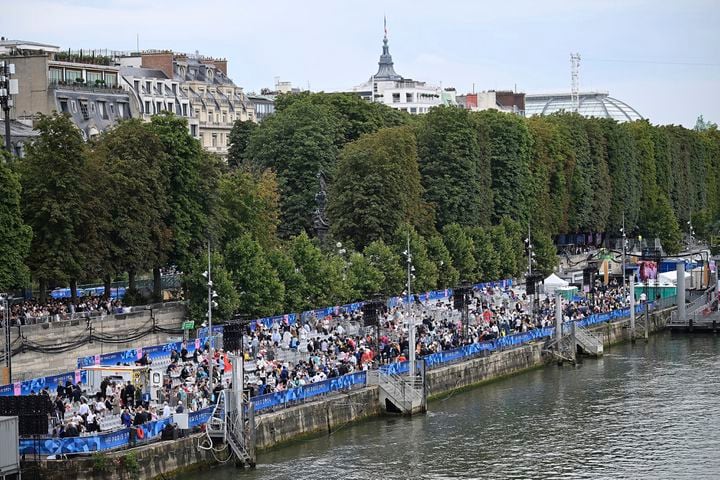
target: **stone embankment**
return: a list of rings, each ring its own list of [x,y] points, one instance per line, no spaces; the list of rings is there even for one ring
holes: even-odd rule
[[[98,457],[75,459],[61,462],[51,461],[41,462],[41,477],[49,479],[74,478],[92,480],[114,480],[124,478],[154,479],[182,471],[202,468],[217,462],[211,453],[197,448],[202,436],[197,435],[176,441],[156,443],[129,451],[114,452],[105,456],[105,462]],[[349,423],[380,415],[378,386],[368,387],[274,412],[260,415],[256,419],[256,445],[258,450],[266,449],[313,435],[329,434]],[[551,361],[551,357],[543,353],[543,341],[535,343],[427,371],[426,379],[428,395],[432,399],[460,390],[543,366]],[[629,317],[607,324],[601,324],[589,330],[607,346],[630,340]],[[653,313],[650,318],[649,333],[664,330],[672,309],[662,311]]]

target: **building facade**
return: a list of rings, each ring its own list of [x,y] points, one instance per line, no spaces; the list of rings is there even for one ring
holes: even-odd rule
[[[466,94],[457,96],[457,103],[465,109],[473,111],[479,111],[491,109],[512,113],[524,116],[525,112],[525,94],[511,91],[499,91],[489,90],[491,91]]]
[[[399,110],[414,114],[425,114],[433,107],[445,104],[451,105],[455,103],[454,89],[444,90],[440,87],[403,77],[395,72],[392,57],[389,50],[387,31],[384,36],[382,52],[378,64],[378,71],[366,82],[353,88],[352,91],[367,101],[382,103]]]
[[[120,120],[133,117],[132,103],[127,93],[119,86],[120,76],[120,68],[112,64],[109,57],[85,56],[80,52],[60,52],[57,47],[28,42],[5,40],[0,43],[3,58],[15,64],[16,74],[20,86],[18,94],[14,96],[14,103],[10,118],[31,121],[35,119],[38,113],[49,114],[56,111],[68,114],[87,140],[97,135]]]

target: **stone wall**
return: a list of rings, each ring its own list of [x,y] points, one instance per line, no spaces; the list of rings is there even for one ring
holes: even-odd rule
[[[51,480],[112,480],[165,478],[166,474],[197,470],[217,463],[211,452],[197,448],[198,443],[206,439],[204,433],[172,441],[163,441],[136,448],[131,451],[120,451],[88,457],[74,457],[71,461],[57,460],[47,460],[37,463],[29,463],[21,468],[23,477]],[[216,455],[224,458],[225,451]],[[33,476],[37,471],[38,477]]]
[[[343,394],[270,413],[259,416],[256,421],[256,448],[260,450],[269,448],[298,438],[302,436],[328,433],[349,423],[380,414],[378,386],[371,386]]]
[[[25,351],[12,356],[12,365],[13,381],[18,381],[68,372],[77,368],[77,358],[87,356],[124,350],[144,346],[148,346],[166,343],[182,335],[157,332],[145,336],[137,340],[118,343],[104,343],[97,341],[81,345],[69,352],[52,354],[33,351]],[[29,341],[46,346],[55,346],[86,338],[91,331],[87,319],[72,320],[13,327],[11,341],[14,349],[18,344],[20,336]],[[151,310],[139,310],[130,313],[91,318],[93,333],[118,336],[125,335],[129,332],[150,330],[153,325]],[[155,325],[166,328],[179,329],[185,316],[185,307],[178,303],[157,305],[152,311]]]

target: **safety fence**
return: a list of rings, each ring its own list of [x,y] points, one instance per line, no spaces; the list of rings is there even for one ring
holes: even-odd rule
[[[172,416],[147,423],[137,427],[125,428],[106,433],[87,435],[77,437],[57,438],[46,437],[28,438],[21,438],[19,444],[20,454],[49,456],[54,455],[62,455],[85,454],[112,450],[150,442],[156,440],[160,437],[165,426],[174,423]],[[211,416],[213,407],[209,407],[204,409],[189,413],[188,418],[188,424],[191,429],[205,424]]]
[[[270,410],[279,406],[283,408],[302,402],[308,399],[338,391],[348,390],[357,385],[365,385],[367,382],[367,372],[361,371],[298,387],[279,392],[253,397],[252,400],[256,412],[266,410]]]
[[[526,332],[500,337],[493,340],[475,343],[453,349],[432,354],[422,357],[426,363],[426,368],[431,369],[447,364],[478,356],[486,352],[501,351],[513,347],[555,335],[555,327],[544,327],[530,330]],[[585,327],[620,318],[624,318],[630,316],[630,308],[605,313],[595,314],[580,320],[564,323],[563,327],[566,328],[572,323],[579,327]],[[399,374],[408,372],[408,362],[397,362],[387,365],[381,366],[379,370],[389,374]],[[644,305],[636,305],[636,314],[644,310]]]

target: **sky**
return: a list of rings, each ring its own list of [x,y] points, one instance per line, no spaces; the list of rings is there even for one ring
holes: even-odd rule
[[[692,128],[698,115],[720,124],[720,0],[447,0],[443,2],[420,0],[269,0],[265,1],[229,0],[27,0],[6,2],[0,20],[0,31],[5,37],[52,44],[65,48],[135,50],[137,41],[141,49],[162,49],[227,58],[230,77],[248,92],[274,86],[275,78],[315,91],[342,91],[364,82],[375,72],[382,45],[383,16],[387,17],[390,51],[399,75],[457,89],[458,93],[508,88],[527,93],[570,92],[570,52],[580,53],[580,91],[601,90],[629,104],[654,124],[681,124]]]

